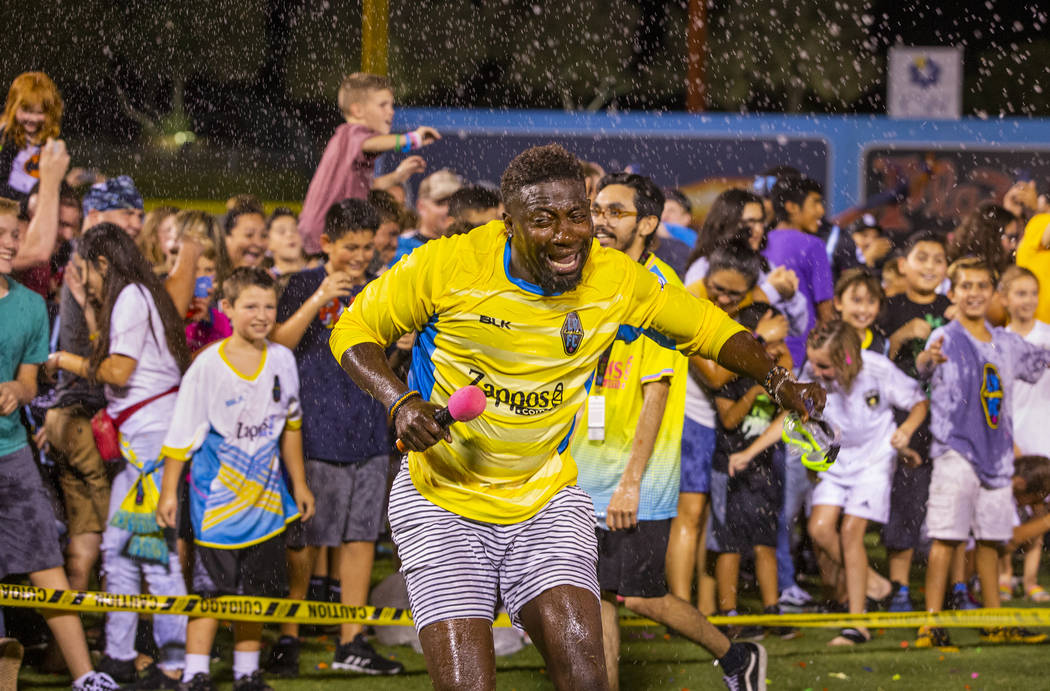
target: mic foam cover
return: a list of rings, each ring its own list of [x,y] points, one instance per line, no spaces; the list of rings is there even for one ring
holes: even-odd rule
[[[457,421],[469,421],[479,416],[485,410],[486,402],[484,393],[477,385],[469,385],[454,392],[449,398],[447,407],[452,418]]]

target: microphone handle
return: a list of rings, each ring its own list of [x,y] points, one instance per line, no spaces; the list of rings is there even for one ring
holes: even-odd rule
[[[455,421],[448,409],[448,407],[443,407],[434,413],[434,420],[442,427],[446,429],[452,425]],[[395,445],[397,449],[400,453],[406,453],[407,449],[401,439],[397,439]]]

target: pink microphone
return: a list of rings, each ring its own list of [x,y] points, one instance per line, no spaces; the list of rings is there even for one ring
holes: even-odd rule
[[[444,428],[448,428],[456,421],[464,422],[472,420],[479,416],[484,410],[486,406],[485,393],[477,385],[468,385],[454,392],[449,398],[447,406],[438,410],[434,414],[435,421]],[[407,449],[401,439],[397,439],[396,447],[400,453],[405,453]]]

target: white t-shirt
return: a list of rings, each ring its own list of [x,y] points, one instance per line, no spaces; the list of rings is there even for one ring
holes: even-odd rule
[[[886,357],[871,351],[863,351],[863,365],[849,392],[845,392],[837,383],[825,384],[827,400],[822,419],[841,429],[841,448],[836,462],[823,474],[847,483],[860,474],[879,467],[885,470],[888,479],[896,453],[890,444],[890,438],[896,429],[892,407],[907,411],[925,398],[919,383],[902,372]],[[802,379],[809,381],[816,380],[808,362],[803,371]]]
[[[136,403],[179,385],[181,375],[178,365],[168,348],[160,315],[148,290],[139,284],[129,284],[120,293],[113,308],[110,323],[110,341],[109,354],[123,355],[136,360],[136,366],[126,385],[122,387],[105,385],[108,414],[115,418],[119,412]],[[129,436],[138,432],[166,430],[171,421],[176,399],[174,393],[149,403],[126,420],[121,427],[121,433]]]
[[[1014,382],[1013,427],[1014,441],[1022,454],[1050,456],[1050,369],[1048,369],[1034,385],[1019,379]],[[1036,320],[1033,328],[1024,339],[1043,348],[1050,349],[1050,324]],[[1013,331],[1012,326],[1007,326],[1008,330]]]

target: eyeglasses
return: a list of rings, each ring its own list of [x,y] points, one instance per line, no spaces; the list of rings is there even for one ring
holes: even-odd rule
[[[629,217],[634,217],[638,216],[638,211],[629,211],[612,207],[608,208],[603,208],[595,205],[591,207],[590,212],[593,218],[597,218],[604,217],[610,220],[617,221]]]
[[[735,303],[740,301],[747,295],[748,291],[737,291],[727,289],[710,280],[706,280],[705,285],[709,297],[713,298],[719,296],[724,296]]]

